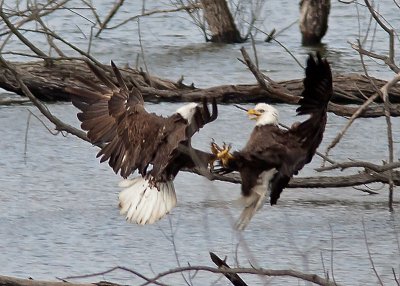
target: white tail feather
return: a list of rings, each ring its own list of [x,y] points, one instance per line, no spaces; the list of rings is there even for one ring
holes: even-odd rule
[[[123,181],[119,182],[118,186],[122,188],[127,188],[129,187],[136,182],[138,181],[134,179],[124,179]]]
[[[250,196],[241,198],[242,203],[245,207],[234,227],[239,230],[244,230],[252,218],[259,209],[263,206],[265,202],[268,197],[270,182],[273,177],[277,171],[276,172],[276,168],[271,170],[265,171],[260,174],[257,181],[257,185],[252,188]]]
[[[151,184],[148,179],[142,177],[138,177],[132,180],[124,180],[118,185],[125,189],[119,193],[119,199],[120,214],[125,216],[127,221],[139,224],[151,224],[159,220],[172,210],[176,205],[177,201],[174,186],[172,181],[164,182],[158,182]]]

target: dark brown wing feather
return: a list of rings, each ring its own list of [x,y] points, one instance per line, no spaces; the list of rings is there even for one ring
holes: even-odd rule
[[[83,112],[78,114],[78,119],[82,122],[81,129],[88,131],[87,135],[91,142],[102,147],[96,157],[101,157],[100,162],[108,161],[115,173],[119,172],[124,179],[137,169],[142,176],[149,173],[157,180],[164,176],[168,176],[164,171],[173,158],[180,154],[177,150],[179,144],[187,141],[190,136],[205,124],[215,119],[208,111],[207,104],[198,110],[195,114],[196,118],[192,127],[178,113],[166,118],[146,111],[143,105],[143,98],[139,89],[134,87],[129,91],[118,69],[112,61],[112,69],[117,80],[118,86],[102,71],[90,63],[87,64],[103,85],[99,86],[94,84],[87,80],[81,80],[86,84],[87,88],[70,87],[66,90],[72,94],[72,103]],[[151,164],[152,170],[147,170]]]
[[[288,130],[287,141],[287,152],[277,174],[272,181],[270,199],[271,205],[275,204],[279,198],[282,191],[287,185],[291,177],[304,167],[304,165],[310,162],[322,140],[327,120],[327,106],[333,93],[332,76],[330,66],[326,59],[322,59],[318,52],[316,60],[311,54],[307,60],[306,75],[304,81],[304,89],[302,93],[302,98],[299,102],[300,106],[297,109],[297,115],[309,114],[310,118]]]
[[[214,97],[211,102],[212,108],[212,113],[210,113],[207,103],[207,99],[203,97],[201,106],[197,107],[191,123],[188,125],[186,134],[188,138],[190,138],[206,124],[211,122],[215,120],[218,116],[218,112],[216,100]]]

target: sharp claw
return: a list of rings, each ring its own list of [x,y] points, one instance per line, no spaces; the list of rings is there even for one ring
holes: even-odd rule
[[[233,158],[232,154],[230,154],[230,151],[232,147],[232,145],[225,142],[224,141],[222,147],[220,147],[212,138],[211,147],[211,151],[216,158],[210,161],[210,170],[214,170],[214,165],[215,161],[223,168],[228,165],[228,161]]]
[[[214,155],[217,155],[218,154],[220,150],[219,151],[219,146],[214,142],[212,142],[211,145],[211,150]]]

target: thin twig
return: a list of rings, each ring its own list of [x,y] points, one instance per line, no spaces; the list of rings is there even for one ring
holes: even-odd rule
[[[47,59],[49,59],[48,55],[47,55],[29,41],[26,37],[22,35],[14,25],[10,22],[8,18],[5,14],[1,5],[0,7],[0,16],[3,20],[7,26],[12,32],[14,35],[18,37],[21,41],[22,42],[36,54],[42,57],[46,60]]]
[[[337,284],[335,280],[334,271],[334,243],[333,230],[331,225],[329,224],[331,236],[331,251],[330,249],[331,254],[331,258],[330,262],[331,272],[332,279],[335,285]]]
[[[393,139],[391,119],[390,110],[390,103],[388,93],[389,88],[392,86],[399,81],[400,81],[400,72],[399,74],[381,89],[385,108],[385,115],[387,126],[388,147],[389,157],[389,164],[392,164],[394,159],[393,148]],[[392,212],[393,210],[393,191],[394,187],[393,178],[393,174],[391,170],[389,170],[389,197],[388,206],[390,211]]]
[[[379,93],[375,93],[375,94],[371,96],[361,105],[358,108],[352,115],[345,126],[342,129],[336,136],[328,146],[325,152],[325,156],[328,156],[330,150],[334,148],[341,140],[353,123],[365,109],[379,97]]]
[[[73,126],[66,124],[56,117],[50,113],[47,107],[40,102],[30,91],[27,87],[22,80],[20,75],[16,69],[10,64],[0,55],[0,64],[12,72],[16,79],[16,80],[23,92],[32,102],[39,110],[42,114],[48,118],[55,126],[57,131],[65,131],[74,135],[86,141],[90,142],[85,133],[82,131],[73,127]]]
[[[13,24],[17,29],[21,27],[23,25],[29,22],[35,20],[38,16],[39,18],[45,16],[46,16],[56,11],[66,4],[69,0],[65,0],[58,3],[56,2],[59,0],[51,0],[40,8],[40,10],[38,7],[37,15],[32,14],[23,19],[17,23]],[[11,30],[7,30],[7,31],[0,33],[0,37],[7,35],[12,35]],[[24,12],[18,12],[18,15],[25,14]],[[55,4],[54,6],[50,7],[48,6]]]
[[[26,165],[27,159],[27,155],[28,139],[28,133],[30,124],[31,112],[29,112],[28,115],[26,126],[25,134],[24,147],[24,161]]]
[[[146,281],[151,281],[151,279],[140,273],[134,270],[121,266],[116,266],[107,270],[95,273],[87,274],[83,275],[69,276],[61,278],[56,278],[62,281],[67,281],[73,279],[77,279],[88,278],[98,276],[102,276],[109,273],[114,272],[117,270],[120,270],[125,271],[137,276],[142,279]],[[166,284],[159,283],[161,282],[154,281],[153,283],[160,286],[164,286]]]
[[[109,13],[106,17],[104,21],[100,24],[100,28],[96,34],[95,33],[95,37],[98,37],[103,30],[107,27],[107,25],[115,15],[118,11],[122,5],[123,5],[125,0],[119,0],[119,1],[115,3],[113,7]]]
[[[396,283],[398,286],[400,286],[400,282],[397,277],[395,272],[394,268],[392,268],[392,272]]]
[[[144,66],[145,66],[146,73],[143,75],[145,79],[148,83],[151,88],[152,86],[152,82],[148,68],[146,62],[143,45],[142,42],[141,32],[140,25],[140,19],[138,19],[138,28],[139,42],[141,50],[141,54]]]
[[[50,34],[47,34],[46,36],[49,46],[55,50],[59,56],[63,57],[67,57],[66,56],[58,46],[54,43],[53,39]],[[41,25],[44,30],[45,31],[50,33],[51,31],[45,24],[39,16],[39,14],[38,13],[34,13],[37,15],[36,21]]]
[[[120,27],[124,25],[129,22],[136,20],[142,17],[163,13],[169,13],[182,11],[184,10],[189,11],[191,10],[200,8],[200,4],[190,4],[192,5],[177,7],[179,8],[173,9],[155,10],[140,14],[141,15],[136,15],[129,18],[113,26],[108,27],[104,27],[103,30],[110,29],[115,29]]]
[[[385,286],[384,285],[375,267],[369,247],[368,242],[366,231],[365,223],[363,217],[362,221],[364,237],[367,250],[369,259],[373,270],[378,280],[380,285],[383,286]]]
[[[89,54],[82,50],[76,46],[67,41],[61,37],[53,31],[40,31],[28,29],[22,29],[25,31],[41,33],[52,36],[54,38],[62,42],[80,54],[85,57],[85,60],[89,59],[90,60],[98,66],[98,67],[103,68],[103,65],[95,58]],[[44,58],[50,58],[51,60],[55,60],[46,55]]]

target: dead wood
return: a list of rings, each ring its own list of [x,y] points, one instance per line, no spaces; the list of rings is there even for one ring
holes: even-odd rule
[[[388,184],[389,182],[389,171],[381,172],[382,173],[364,171],[357,174],[341,176],[324,176],[302,177],[295,177],[291,179],[287,187],[290,188],[332,188],[351,187],[369,184],[378,182]],[[217,180],[240,184],[241,180],[239,173],[232,173],[230,174],[222,175],[214,174],[209,178],[212,180]],[[395,186],[400,186],[400,171],[393,171],[393,182]],[[199,170],[185,170],[186,171],[201,174]]]
[[[148,75],[144,72],[127,67],[122,69],[122,75],[130,88],[135,80],[139,85],[146,101],[157,102],[165,101],[170,102],[193,101],[200,101],[202,97],[215,97],[220,103],[239,103],[262,102],[296,104],[303,88],[302,79],[282,81],[264,88],[259,84],[223,85],[202,89],[182,84],[180,81],[176,82]],[[45,101],[68,101],[70,96],[65,90],[66,86],[81,85],[77,77],[89,78],[94,81],[98,81],[90,72],[83,61],[75,60],[58,60],[47,66],[43,61],[20,63],[12,63],[23,77],[23,81],[36,97]],[[365,98],[374,94],[374,90],[371,86],[371,82],[364,76],[351,74],[349,75],[335,75],[334,80],[334,92],[333,103],[329,107],[329,111],[342,116],[351,116],[358,108],[353,106],[346,106],[342,104],[359,104],[365,101]],[[0,87],[23,96],[22,91],[11,72],[1,64],[0,69]],[[391,88],[389,92],[391,116],[400,116],[400,87],[396,85]],[[375,104],[368,107],[361,113],[359,117],[375,117],[384,115],[384,108],[382,104]],[[384,86],[386,82],[379,79],[372,79],[374,84],[378,87]],[[110,71],[109,65],[102,66],[106,71]]]
[[[26,98],[10,98],[4,97],[6,98],[0,98],[0,105],[6,105],[19,104],[26,103],[30,102],[30,100]]]
[[[248,286],[241,278],[238,274],[234,273],[226,273],[224,274],[227,279],[229,279],[234,286]],[[218,269],[223,269],[221,270],[227,269],[231,269],[231,267],[227,264],[225,260],[220,259],[217,255],[212,252],[210,252],[210,256],[212,261],[218,266]]]
[[[0,276],[0,286],[90,286],[103,285],[101,284],[78,283],[60,282],[54,282],[46,281],[34,280],[30,278],[28,279],[23,279],[5,276]],[[112,284],[107,284],[110,285]],[[118,284],[113,284],[116,285]]]
[[[245,41],[241,36],[236,26],[233,18],[231,13],[225,0],[221,1],[209,0],[200,0],[203,7],[204,15],[212,35],[210,40],[211,42],[226,43],[241,43]]]
[[[330,11],[330,0],[300,0],[300,29],[302,36],[302,45],[316,45],[321,43],[321,40],[325,34],[328,28],[328,18]]]
[[[276,270],[272,269],[254,268],[241,268],[219,269],[213,267],[203,266],[190,266],[175,268],[158,274],[152,278],[148,278],[132,270],[129,271],[137,275],[147,281],[139,285],[166,285],[157,281],[162,278],[171,274],[191,271],[196,272],[201,271],[210,273],[223,274],[230,273],[234,274],[237,273],[268,276],[275,277],[284,277],[282,276],[297,278],[301,280],[310,282],[324,286],[340,286],[315,274],[311,274],[289,269]],[[0,276],[0,286],[119,286],[119,284],[103,281],[96,283],[89,284],[65,282],[38,281],[30,279],[22,279],[5,276]],[[91,277],[97,275],[90,275]]]

